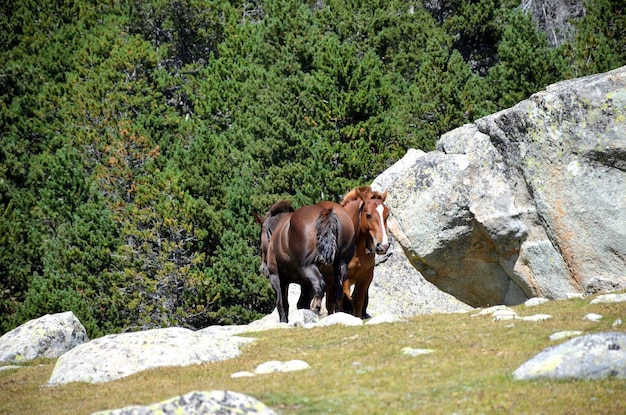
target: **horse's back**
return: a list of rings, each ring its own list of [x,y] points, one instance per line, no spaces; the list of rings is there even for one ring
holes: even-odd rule
[[[315,239],[315,221],[323,209],[316,205],[306,205],[298,209],[291,215],[291,219],[289,225],[289,232],[292,237],[296,238]]]
[[[312,263],[315,257],[317,237],[316,220],[322,209],[316,205],[305,205],[296,210],[291,216],[288,226],[288,235],[289,247],[294,258],[301,263]]]

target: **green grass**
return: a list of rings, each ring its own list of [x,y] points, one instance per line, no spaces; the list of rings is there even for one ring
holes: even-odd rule
[[[588,298],[551,302],[534,308],[514,307],[522,315],[545,313],[553,315],[551,320],[541,322],[495,321],[489,316],[471,318],[470,314],[422,316],[412,318],[408,322],[357,327],[335,326],[311,329],[283,329],[249,334],[259,340],[244,347],[242,356],[227,361],[181,368],[165,368],[147,371],[113,382],[97,385],[77,383],[54,387],[43,386],[49,378],[54,365],[54,360],[37,361],[21,369],[0,372],[0,414],[86,414],[99,410],[156,402],[196,390],[229,390],[252,395],[281,414],[507,414],[611,414],[626,413],[626,380],[576,381],[514,381],[511,373],[524,362],[546,347],[557,344],[547,338],[554,332],[564,330],[582,330],[585,334],[603,331],[626,331],[626,324],[613,329],[612,324],[618,317],[626,322],[626,304],[590,305]],[[229,378],[233,372],[251,370],[264,361],[301,359],[313,366],[309,370],[236,379]],[[410,357],[402,354],[400,349],[407,347],[436,349],[433,354]],[[605,316],[600,322],[583,321],[582,317],[591,311]]]

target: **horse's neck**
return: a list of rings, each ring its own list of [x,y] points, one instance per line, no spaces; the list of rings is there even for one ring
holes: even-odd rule
[[[361,213],[362,215],[361,205],[362,201],[358,200],[347,203],[344,207],[353,221],[355,231],[356,245],[357,250],[365,250],[371,237],[368,232],[361,229]]]
[[[352,221],[354,226],[355,232],[355,236],[358,237],[361,232],[360,225],[360,201],[351,201],[344,206],[344,208],[348,214]]]

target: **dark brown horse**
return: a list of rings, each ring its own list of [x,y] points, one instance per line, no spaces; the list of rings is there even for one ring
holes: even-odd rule
[[[272,205],[269,210],[263,218],[259,217],[256,213],[252,213],[256,222],[261,225],[261,262],[259,271],[267,277],[277,294],[283,290],[280,287],[280,280],[276,274],[270,274],[267,264],[267,254],[269,247],[269,242],[277,226],[284,214],[291,213],[295,211],[290,202],[282,200]],[[310,308],[312,296],[312,288],[308,283],[301,286],[301,292],[299,300],[297,304],[297,309]]]
[[[298,304],[300,308],[307,307],[311,297],[310,308],[319,314],[323,295],[327,295],[326,304],[329,313],[333,313],[342,296],[342,287],[347,274],[348,264],[354,255],[355,247],[355,236],[353,223],[344,208],[334,202],[324,201],[317,204],[304,206],[294,211],[288,202],[282,201],[272,206],[263,219],[255,215],[255,219],[262,225],[261,238],[262,261],[260,269],[269,279],[276,293],[276,304],[281,322],[288,322],[288,287],[290,283],[299,283],[303,290]]]
[[[381,193],[374,191],[368,186],[352,189],[345,197],[341,204],[346,209],[352,220],[355,228],[356,244],[355,254],[348,266],[348,276],[343,285],[343,292],[344,296],[343,307],[344,311],[351,311],[356,317],[367,318],[366,310],[368,299],[368,290],[373,279],[375,263],[375,254],[385,254],[389,246],[387,228],[387,219],[390,213],[384,202],[388,192]],[[355,291],[350,292],[352,284]]]

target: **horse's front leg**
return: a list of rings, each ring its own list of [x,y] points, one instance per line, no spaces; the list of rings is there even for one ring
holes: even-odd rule
[[[268,269],[268,277],[269,281],[275,292],[276,296],[276,308],[278,312],[279,316],[281,322],[286,321],[285,309],[284,307],[282,291],[282,287],[280,282],[280,278],[278,274],[271,274]]]
[[[369,271],[363,279],[356,282],[354,290],[352,295],[354,308],[354,316],[361,318],[365,318],[366,299],[368,299],[368,293],[369,287],[373,279],[373,268],[370,273]]]
[[[342,311],[350,314],[354,314],[354,301],[351,292],[351,288],[354,283],[353,281],[348,279],[344,282],[343,287],[342,300],[341,307]]]
[[[277,274],[269,274],[269,280],[276,294],[276,308],[278,312],[280,322],[287,322],[288,320],[286,310],[288,311],[289,304],[288,303],[288,297],[286,293],[288,285],[281,283],[281,277]]]
[[[288,323],[289,303],[288,296],[289,282],[280,282],[281,296],[281,308],[279,308],[279,312],[280,322]]]
[[[367,309],[369,301],[369,286],[368,289],[366,291],[364,302],[362,310],[362,318],[364,319],[368,319],[372,317],[367,313]]]

